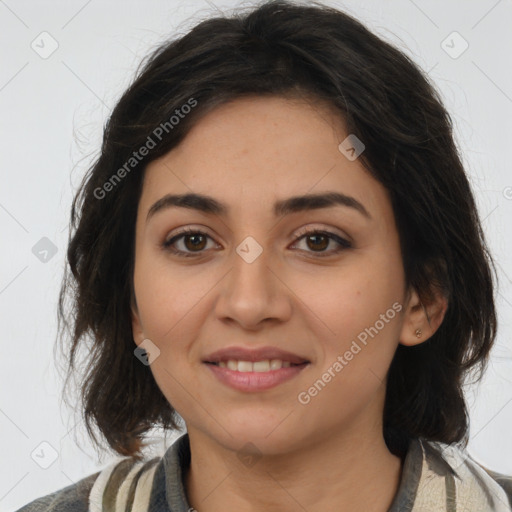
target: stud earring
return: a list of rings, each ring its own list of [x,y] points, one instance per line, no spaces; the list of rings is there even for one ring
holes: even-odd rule
[[[415,332],[417,338],[420,338],[422,334],[422,333],[421,329],[417,329]]]

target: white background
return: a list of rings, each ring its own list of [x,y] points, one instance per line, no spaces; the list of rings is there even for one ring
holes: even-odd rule
[[[206,2],[166,0],[101,2],[97,0],[50,1],[0,0],[0,30],[2,61],[0,68],[1,146],[0,226],[2,235],[0,273],[1,348],[0,425],[1,438],[0,511],[12,511],[38,497],[69,485],[116,459],[111,453],[99,458],[86,436],[78,415],[60,403],[62,382],[56,369],[53,350],[56,332],[56,310],[58,290],[64,266],[70,205],[73,191],[91,161],[99,152],[104,122],[122,91],[127,87],[141,58],[162,40],[187,32],[195,23],[216,13],[213,5]],[[470,453],[480,462],[497,471],[512,474],[512,280],[512,247],[510,222],[512,218],[512,180],[509,152],[512,139],[512,0],[414,0],[347,0],[328,4],[345,9],[412,57],[435,80],[455,124],[455,134],[474,188],[489,245],[499,265],[500,285],[497,301],[499,312],[499,333],[489,369],[480,387],[467,389],[471,422]],[[57,253],[44,264],[31,250],[45,236],[56,246]],[[30,44],[42,46],[41,39],[46,30],[58,44],[57,51],[43,60]],[[456,30],[470,46],[457,58],[452,58],[441,45],[445,39],[455,53],[463,42],[451,34]],[[56,453],[56,461],[45,470],[35,463],[51,456],[53,450],[41,442],[49,443]],[[215,4],[229,13],[229,7],[242,4],[232,1]],[[174,437],[157,444],[157,453],[162,453]]]

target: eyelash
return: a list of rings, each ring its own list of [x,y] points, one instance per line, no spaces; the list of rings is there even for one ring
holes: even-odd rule
[[[348,248],[352,248],[352,244],[348,241],[331,232],[317,229],[310,229],[302,232],[295,243],[311,235],[317,234],[325,236],[339,244],[339,248],[329,251],[316,252],[314,251],[305,251],[315,254],[319,257],[326,257],[340,252]],[[204,252],[205,251],[189,252],[178,250],[172,247],[178,240],[186,236],[195,235],[200,235],[212,239],[209,235],[203,231],[191,228],[185,228],[180,232],[168,240],[166,240],[161,244],[163,249],[168,251],[180,257],[194,257]]]

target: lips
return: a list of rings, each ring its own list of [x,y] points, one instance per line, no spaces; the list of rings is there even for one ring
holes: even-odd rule
[[[290,352],[281,350],[274,347],[264,347],[256,349],[249,349],[242,347],[227,347],[210,354],[203,359],[203,363],[214,363],[225,362],[231,360],[255,362],[259,361],[277,359],[290,362],[290,364],[298,365],[311,362],[307,358]]]

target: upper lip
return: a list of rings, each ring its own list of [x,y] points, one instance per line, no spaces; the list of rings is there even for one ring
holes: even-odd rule
[[[274,347],[263,347],[255,349],[254,348],[250,349],[238,346],[233,346],[218,350],[210,354],[203,359],[203,362],[217,363],[221,361],[236,360],[253,362],[265,360],[279,359],[283,361],[288,361],[294,364],[301,364],[310,361],[305,358],[287,351],[282,350]]]

